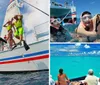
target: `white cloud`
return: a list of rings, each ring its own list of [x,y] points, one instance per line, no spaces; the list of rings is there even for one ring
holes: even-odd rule
[[[79,46],[77,47],[81,46],[81,43],[76,43],[75,46]]]
[[[85,46],[83,47],[87,49],[90,48],[90,46],[86,44],[87,45],[83,45]]]
[[[79,52],[79,50],[75,49],[59,49],[59,51],[66,52]]]
[[[100,51],[98,51],[97,54],[100,54]]]

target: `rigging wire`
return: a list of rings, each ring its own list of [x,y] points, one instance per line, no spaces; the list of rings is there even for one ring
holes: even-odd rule
[[[23,0],[22,1],[24,2],[32,7],[33,7],[46,15],[48,16],[50,15],[40,9],[34,6],[27,2]]]

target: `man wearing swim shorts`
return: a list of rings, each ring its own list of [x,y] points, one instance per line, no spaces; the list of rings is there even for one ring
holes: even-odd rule
[[[20,42],[23,41],[23,37],[24,29],[22,25],[22,20],[23,16],[21,15],[15,15],[13,19],[13,26],[15,31],[14,34],[15,37],[21,41],[18,43],[22,43]],[[15,30],[15,28],[16,28],[16,29]]]

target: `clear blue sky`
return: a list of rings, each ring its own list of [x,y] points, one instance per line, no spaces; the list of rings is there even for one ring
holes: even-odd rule
[[[100,5],[100,0],[73,0],[73,1],[76,7],[77,13],[78,18],[82,12],[88,10],[86,11],[90,11],[92,14],[93,15],[98,14],[96,13],[100,13],[99,7]],[[64,3],[66,1],[70,1],[71,3],[72,0],[54,0],[60,3]]]

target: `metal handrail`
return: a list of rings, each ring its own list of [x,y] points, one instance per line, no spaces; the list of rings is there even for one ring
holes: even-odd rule
[[[39,29],[43,26],[41,25],[48,24],[49,21],[47,21],[38,25],[34,26],[34,30],[33,30],[36,36],[37,40],[42,37],[48,36],[49,35],[49,31],[47,30],[40,33],[37,32],[39,26],[40,28]],[[49,28],[49,27],[48,26],[48,28]],[[47,28],[46,27],[46,29],[47,29]]]

